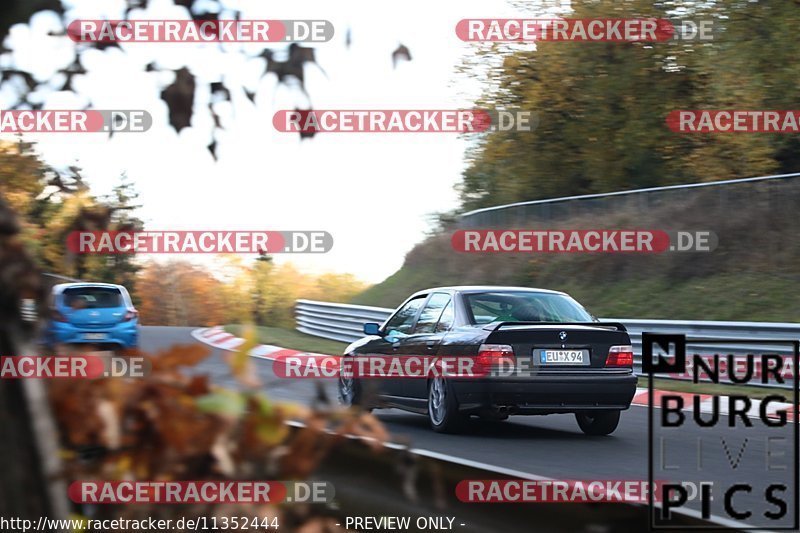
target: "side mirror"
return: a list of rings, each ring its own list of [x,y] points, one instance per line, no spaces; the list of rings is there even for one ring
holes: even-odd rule
[[[363,331],[365,335],[380,335],[380,324],[376,323],[370,323],[365,323],[363,327]]]

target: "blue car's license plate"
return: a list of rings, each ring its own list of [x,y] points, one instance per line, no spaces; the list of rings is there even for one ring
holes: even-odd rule
[[[550,349],[539,349],[539,358],[540,364],[545,365],[555,364],[560,365],[587,365],[590,363],[589,350]]]
[[[107,338],[107,334],[105,333],[87,333],[82,336],[86,340],[103,340]]]

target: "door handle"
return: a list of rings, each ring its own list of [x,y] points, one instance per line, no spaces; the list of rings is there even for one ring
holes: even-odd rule
[[[426,348],[429,350],[433,350],[436,346],[436,342],[434,341],[427,341],[426,344]]]

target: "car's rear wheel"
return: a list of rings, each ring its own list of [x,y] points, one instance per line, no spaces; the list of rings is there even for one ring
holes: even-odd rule
[[[576,420],[580,428],[585,434],[597,436],[608,435],[612,433],[618,426],[620,418],[620,410],[610,410],[608,411],[595,411],[575,413]]]
[[[464,423],[466,419],[458,410],[458,404],[450,384],[443,377],[436,377],[429,382],[428,393],[428,415],[431,427],[435,431],[442,433],[453,433],[463,429]]]

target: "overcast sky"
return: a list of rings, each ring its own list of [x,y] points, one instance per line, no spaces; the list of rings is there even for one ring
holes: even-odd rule
[[[271,121],[275,110],[304,107],[305,98],[295,90],[277,85],[274,74],[259,80],[265,64],[244,54],[223,54],[215,44],[130,43],[116,49],[85,51],[81,59],[89,74],[75,77],[73,84],[80,94],[42,90],[30,99],[41,98],[49,109],[82,108],[88,97],[95,109],[146,109],[154,116],[155,126],[146,133],[115,134],[109,141],[104,134],[41,134],[35,137],[46,160],[57,167],[79,164],[96,194],[108,193],[124,171],[136,185],[144,206],[140,214],[150,230],[180,229],[327,230],[334,236],[334,248],[329,254],[280,256],[311,272],[350,272],[367,281],[378,282],[400,267],[405,254],[425,236],[427,214],[453,209],[458,203],[454,187],[463,171],[466,140],[454,134],[323,134],[301,142],[297,134],[274,132]],[[337,31],[332,42],[317,45],[317,57],[328,77],[311,65],[306,67],[307,87],[313,106],[319,109],[451,109],[470,105],[470,99],[478,95],[483,80],[456,81],[455,67],[470,47],[456,38],[454,28],[460,18],[525,16],[503,0],[367,2],[223,0],[224,6],[242,11],[242,19],[328,19]],[[66,37],[47,37],[47,32],[61,27],[56,17],[43,12],[29,25],[14,26],[6,45],[14,51],[2,58],[2,66],[14,65],[44,80],[71,61],[73,45]],[[192,126],[177,134],[167,126],[167,107],[159,98],[160,89],[172,82],[172,70],[187,65],[198,80]],[[229,88],[247,85],[258,88],[255,107],[240,90],[234,90],[232,106],[217,104],[225,130],[218,135],[218,163],[205,148],[212,136],[208,82],[219,81],[220,73]],[[125,0],[64,0],[71,9],[68,18],[122,18]],[[151,0],[148,9],[134,11],[133,18],[186,18],[185,10],[175,7],[171,0]],[[408,45],[414,60],[392,68],[391,52],[401,43]],[[8,109],[16,90],[6,83],[0,89],[0,109]],[[145,73],[143,66],[155,60],[164,73]],[[348,50],[343,42],[349,26],[353,44]],[[246,45],[254,57],[264,46]]]

